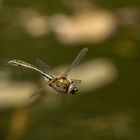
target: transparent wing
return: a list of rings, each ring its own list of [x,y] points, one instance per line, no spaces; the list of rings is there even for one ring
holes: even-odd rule
[[[71,65],[65,72],[65,73],[62,75],[66,77],[71,69],[77,65],[86,54],[88,52],[88,48],[83,48],[76,57],[72,64]]]
[[[27,68],[32,69],[38,72],[42,75],[49,79],[50,80],[53,78],[42,71],[40,70],[36,67],[31,64],[28,63],[17,59],[15,59],[13,60],[8,61],[8,65],[9,64],[16,66],[19,66]]]
[[[44,89],[45,91],[46,86],[47,85],[40,87],[33,93],[28,97],[31,98],[32,98],[37,95],[42,94],[43,94]]]
[[[41,102],[44,98],[46,94],[45,87],[46,86],[42,86],[40,87],[33,93],[29,96],[30,100],[29,99],[30,102],[29,103],[24,106],[26,107],[30,107],[35,105]]]
[[[37,66],[44,71],[48,73],[50,74],[48,75],[54,76],[55,75],[59,75],[55,72],[54,72],[53,68],[49,65],[48,66],[47,62],[38,58],[36,61],[37,62]]]

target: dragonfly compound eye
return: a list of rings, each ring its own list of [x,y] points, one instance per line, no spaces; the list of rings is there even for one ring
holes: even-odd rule
[[[73,95],[75,95],[78,90],[76,85],[72,84],[69,86],[68,92]]]

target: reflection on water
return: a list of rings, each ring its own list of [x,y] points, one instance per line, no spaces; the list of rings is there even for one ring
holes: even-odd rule
[[[13,113],[12,117],[10,121],[10,126],[8,132],[6,136],[6,140],[16,140],[21,139],[21,138],[23,134],[24,130],[26,127],[28,120],[27,122],[28,116],[28,111],[25,107],[25,109],[23,108],[18,110],[17,110],[14,112]]]
[[[68,17],[63,15],[56,15],[52,17],[52,21],[51,25],[53,25],[52,28],[56,34],[59,40],[63,43],[86,43],[90,42],[95,43],[101,42],[105,40],[113,33],[115,29],[117,24],[117,20],[115,18],[110,12],[103,10],[90,10],[88,11],[80,11],[73,16],[72,17]]]
[[[36,11],[32,9],[25,9],[21,11],[20,11],[19,15],[19,19],[21,24],[27,31],[28,32],[29,32],[31,36],[37,37],[42,36],[47,34],[49,29],[48,25],[48,21],[47,16],[42,16]]]
[[[28,101],[29,103],[29,95],[35,91],[36,90],[35,85],[31,84],[33,83],[25,82],[13,82],[7,81],[9,82],[2,87],[0,89],[1,93],[0,91],[0,107],[5,107],[3,108],[8,107],[17,106],[21,106],[27,103]],[[1,82],[2,84],[4,83],[2,82]]]

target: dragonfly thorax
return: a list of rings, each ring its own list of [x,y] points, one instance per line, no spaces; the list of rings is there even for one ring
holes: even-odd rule
[[[70,80],[66,78],[61,76],[62,77],[58,77],[53,79],[48,83],[49,85],[50,86],[55,90],[59,92],[60,93],[67,93],[70,85],[71,83],[71,81]]]

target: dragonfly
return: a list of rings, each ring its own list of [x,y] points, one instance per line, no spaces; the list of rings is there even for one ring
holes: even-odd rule
[[[78,91],[78,86],[81,82],[81,80],[73,79],[68,78],[68,75],[71,70],[76,66],[78,65],[81,60],[86,54],[88,52],[88,48],[83,48],[78,54],[72,63],[64,73],[60,75],[55,74],[51,69],[51,67],[44,61],[40,59],[39,59],[38,63],[41,65],[43,65],[48,69],[50,70],[50,74],[48,74],[39,68],[31,64],[21,60],[17,59],[10,60],[9,59],[8,64],[15,66],[25,67],[26,68],[31,69],[37,72],[43,76],[46,80],[47,81],[47,85],[51,87],[56,91],[59,93],[63,94],[67,94],[68,93],[72,95],[75,95]]]

